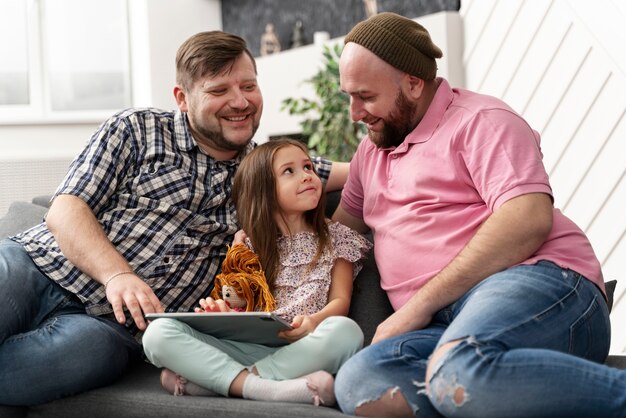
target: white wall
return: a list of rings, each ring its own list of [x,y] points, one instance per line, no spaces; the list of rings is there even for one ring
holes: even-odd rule
[[[626,3],[615,0],[552,0],[521,1],[464,0],[460,11],[464,24],[465,46],[463,56],[467,87],[502,98],[525,117],[541,134],[544,159],[555,195],[556,204],[587,233],[602,264],[605,280],[617,279],[616,304],[612,312],[612,353],[626,353],[626,231],[626,106],[626,31]]]
[[[196,33],[201,31],[222,29],[220,0],[130,0],[131,13],[135,7],[139,9],[133,14],[132,37],[140,41],[138,45],[134,45],[134,52],[138,58],[142,49],[148,51],[150,55],[141,57],[144,70],[135,72],[134,82],[140,85],[149,84],[149,94],[136,97],[134,101],[136,106],[147,105],[169,110],[177,107],[173,97],[173,89],[175,82],[175,55],[178,48],[187,38]],[[147,41],[147,50],[145,45]]]

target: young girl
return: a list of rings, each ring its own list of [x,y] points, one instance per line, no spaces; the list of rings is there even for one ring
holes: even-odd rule
[[[296,141],[284,139],[261,144],[243,160],[235,176],[233,194],[240,225],[248,236],[246,242],[258,255],[275,298],[278,314],[290,320],[294,329],[278,334],[291,344],[280,348],[220,339],[201,333],[178,321],[169,319],[157,319],[150,324],[143,338],[144,350],[149,360],[158,367],[164,367],[161,376],[162,385],[173,394],[202,395],[218,394],[260,400],[270,400],[331,405],[335,402],[332,376],[346,360],[362,347],[363,335],[357,324],[347,317],[351,298],[353,280],[360,269],[360,261],[371,247],[370,243],[357,233],[339,223],[329,223],[324,216],[324,190],[304,146]],[[201,309],[207,311],[231,310],[223,301],[207,298],[200,301]]]

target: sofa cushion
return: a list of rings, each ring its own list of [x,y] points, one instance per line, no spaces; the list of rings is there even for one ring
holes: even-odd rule
[[[4,217],[0,218],[0,239],[22,232],[42,222],[48,208],[36,204],[25,202],[13,202],[10,206],[8,212]]]
[[[52,198],[52,195],[38,195],[40,196],[36,196],[32,199],[32,203],[45,207],[49,207],[50,206],[50,202]]]
[[[28,416],[55,417],[122,417],[126,418],[135,417],[188,417],[192,418],[207,416],[212,418],[227,417],[255,417],[262,418],[285,417],[345,417],[337,408],[280,402],[263,402],[221,397],[174,396],[162,389],[159,379],[159,369],[145,362],[137,365],[116,384],[30,408]]]
[[[617,282],[616,280],[613,280],[605,282],[605,288],[607,297],[607,301],[609,312],[611,312],[613,306],[614,298],[614,294]]]
[[[373,249],[368,253],[368,257],[364,263],[363,268],[355,280],[353,290],[352,298],[348,316],[357,322],[360,326],[364,334],[364,345],[369,345],[378,325],[390,315],[394,312],[385,291],[381,288],[379,274],[375,263]]]

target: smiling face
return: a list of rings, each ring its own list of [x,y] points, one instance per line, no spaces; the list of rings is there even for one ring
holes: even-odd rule
[[[311,161],[306,153],[296,145],[287,145],[276,151],[272,165],[273,172],[276,183],[276,195],[279,208],[284,219],[296,218],[300,223],[304,218],[304,213],[317,207],[322,191],[322,182],[315,172]]]
[[[351,116],[354,121],[361,121],[367,126],[369,137],[379,148],[385,148],[397,146],[403,142],[405,138],[417,125],[419,118],[416,113],[417,103],[413,97],[420,97],[409,75],[395,68],[381,59],[366,48],[350,41],[345,45],[340,58],[340,79],[341,89],[350,95],[350,104]]]
[[[199,77],[193,84],[189,91],[185,91],[182,86],[176,86],[174,93],[180,110],[187,113],[190,127],[193,136],[203,150],[215,158],[221,160],[234,158],[251,140],[258,127],[262,111],[262,96],[257,81],[254,65],[250,57],[242,52],[229,68],[217,75]]]

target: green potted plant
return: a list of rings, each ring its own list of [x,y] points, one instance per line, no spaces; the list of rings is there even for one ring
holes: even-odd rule
[[[334,44],[333,46],[323,45],[323,51],[324,65],[312,78],[305,81],[312,85],[317,96],[316,101],[305,98],[288,98],[283,100],[281,110],[287,110],[290,115],[304,115],[308,117],[301,122],[303,137],[307,140],[309,148],[313,154],[319,155],[335,161],[350,161],[362,137],[366,132],[365,126],[360,123],[355,123],[351,120],[349,96],[340,90],[339,71],[339,58],[342,48],[341,44]]]

